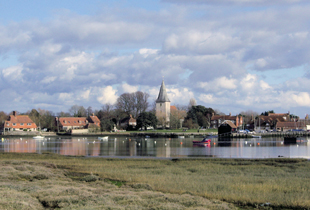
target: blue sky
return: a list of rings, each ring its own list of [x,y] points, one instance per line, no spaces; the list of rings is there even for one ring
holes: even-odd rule
[[[240,0],[214,0],[106,1],[95,0],[87,1],[68,0],[64,1],[38,0],[23,1],[19,0],[0,1],[0,84],[1,110],[8,112],[15,110],[25,112],[35,107],[55,112],[66,111],[75,104],[99,110],[106,103],[114,104],[118,96],[125,92],[133,92],[139,90],[150,94],[150,103],[156,99],[163,76],[172,105],[187,105],[192,97],[199,104],[226,113],[238,114],[243,111],[251,110],[260,113],[270,109],[280,113],[289,112],[303,117],[310,112],[310,73],[309,69],[310,51],[309,31],[310,27],[310,3],[305,0],[254,0],[250,1]]]

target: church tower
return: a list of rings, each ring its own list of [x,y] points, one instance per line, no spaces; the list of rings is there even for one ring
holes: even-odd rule
[[[163,80],[161,85],[158,97],[156,101],[156,116],[158,120],[159,124],[159,126],[166,127],[170,127],[170,101],[167,95],[166,89],[165,87],[164,80]]]

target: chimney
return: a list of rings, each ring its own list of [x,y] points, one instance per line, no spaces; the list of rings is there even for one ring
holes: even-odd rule
[[[230,111],[229,116],[231,116],[231,112]]]
[[[16,118],[17,114],[16,111],[13,111],[13,114]]]

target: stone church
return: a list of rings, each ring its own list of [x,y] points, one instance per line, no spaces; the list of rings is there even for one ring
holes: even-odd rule
[[[156,116],[158,120],[159,125],[157,126],[165,128],[166,127],[170,127],[170,101],[167,94],[164,82],[164,80],[163,80],[161,85],[158,97],[156,101]]]

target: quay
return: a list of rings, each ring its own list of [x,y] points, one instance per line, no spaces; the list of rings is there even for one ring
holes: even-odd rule
[[[301,137],[310,136],[310,132],[303,131],[305,132],[272,132],[258,133],[254,134],[236,133],[227,133],[221,134],[217,137],[222,138],[254,138],[260,136],[261,138],[270,137],[284,137],[290,135],[288,136],[292,136]]]

